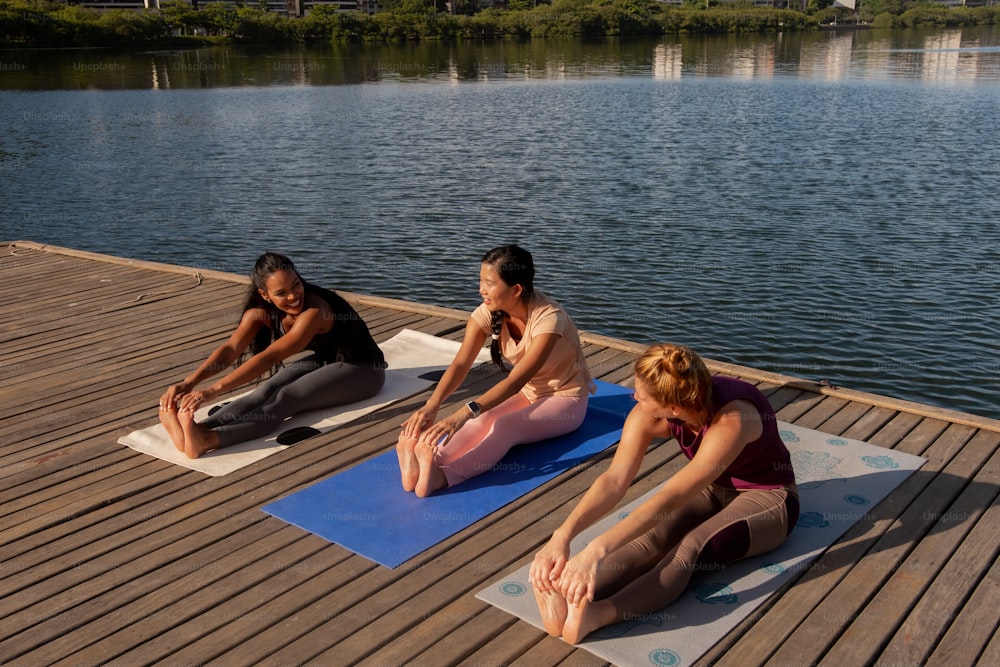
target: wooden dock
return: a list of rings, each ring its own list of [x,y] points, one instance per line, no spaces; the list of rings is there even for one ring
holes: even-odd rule
[[[473,594],[508,571],[526,564],[610,460],[610,452],[564,474],[392,571],[265,514],[258,508],[393,447],[401,421],[427,397],[423,394],[302,443],[225,477],[209,477],[117,445],[118,436],[156,422],[157,399],[168,384],[182,378],[221,341],[237,320],[247,279],[210,271],[133,261],[22,242],[0,243],[0,513],[0,665],[351,665],[598,665],[604,662],[476,599]],[[998,499],[1000,422],[715,362],[712,369],[758,383],[784,421],[925,457],[929,461],[783,589],[706,654],[699,664],[748,665],[999,665],[1000,523]],[[347,293],[380,342],[405,327],[459,340],[467,313]],[[585,351],[596,378],[628,385],[637,344],[584,334]],[[678,449],[670,443],[651,448],[625,501],[647,492],[681,465]],[[452,398],[456,406],[496,378],[479,377]]]

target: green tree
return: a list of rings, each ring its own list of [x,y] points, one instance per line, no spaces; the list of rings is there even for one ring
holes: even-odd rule
[[[859,14],[863,17],[868,17],[867,20],[880,14],[886,13],[896,15],[902,14],[904,10],[904,4],[903,0],[860,0],[858,7]]]
[[[171,30],[177,29],[182,34],[190,34],[195,28],[199,26],[199,12],[190,4],[182,0],[168,0],[160,3],[160,13],[167,28]]]
[[[198,11],[200,27],[209,35],[224,36],[232,34],[238,23],[238,16],[236,12],[223,2],[210,2]]]
[[[451,0],[452,13],[456,15],[471,16],[481,12],[481,6],[478,0]]]
[[[429,10],[434,11],[444,8],[444,0],[384,0],[381,4],[384,10],[379,13],[408,14],[418,14]]]

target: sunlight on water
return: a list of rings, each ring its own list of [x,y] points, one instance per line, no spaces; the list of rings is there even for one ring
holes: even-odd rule
[[[996,33],[980,30],[889,36],[863,30],[812,35],[623,42],[412,46],[251,53],[230,49],[117,56],[125,69],[75,68],[82,54],[3,54],[35,63],[29,86],[15,73],[0,77],[1,86],[35,91],[0,91],[0,174],[4,240],[25,239],[130,257],[246,273],[256,255],[267,249],[291,254],[309,279],[343,289],[469,309],[477,304],[478,257],[492,245],[518,240],[536,254],[539,286],[565,303],[583,329],[645,343],[665,339],[691,344],[711,358],[998,417],[1000,341],[996,334],[1000,280],[1000,143],[997,136],[1000,59]],[[88,54],[97,63],[113,63],[115,56]]]

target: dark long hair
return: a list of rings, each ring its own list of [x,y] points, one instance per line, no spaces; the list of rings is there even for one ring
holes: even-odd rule
[[[529,304],[534,294],[534,267],[532,255],[526,250],[514,244],[494,247],[483,256],[481,263],[492,266],[507,286],[521,285],[522,291],[520,298],[523,303]],[[507,314],[503,311],[495,311],[492,316],[491,329],[492,338],[490,350],[493,362],[503,371],[507,370],[503,362],[499,339],[503,321]]]
[[[265,350],[275,339],[283,312],[261,296],[260,291],[267,292],[266,282],[275,273],[282,270],[294,272],[306,288],[307,285],[289,258],[281,254],[268,252],[257,258],[253,271],[250,275],[251,283],[243,307],[243,313],[252,308],[262,308],[268,316],[269,326],[260,328],[241,358],[241,362],[246,359]]]

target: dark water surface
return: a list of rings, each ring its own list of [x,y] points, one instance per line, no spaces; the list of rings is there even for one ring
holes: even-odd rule
[[[0,53],[0,240],[24,239],[136,258],[246,273],[262,250],[286,251],[309,279],[342,289],[469,309],[477,304],[478,257],[494,244],[516,240],[534,252],[539,286],[567,304],[581,328],[644,343],[665,339],[690,344],[709,357],[1000,418],[1000,289],[1000,30],[970,29],[928,33],[832,32],[811,35],[334,48],[257,51],[229,48],[124,55],[97,51]]]

